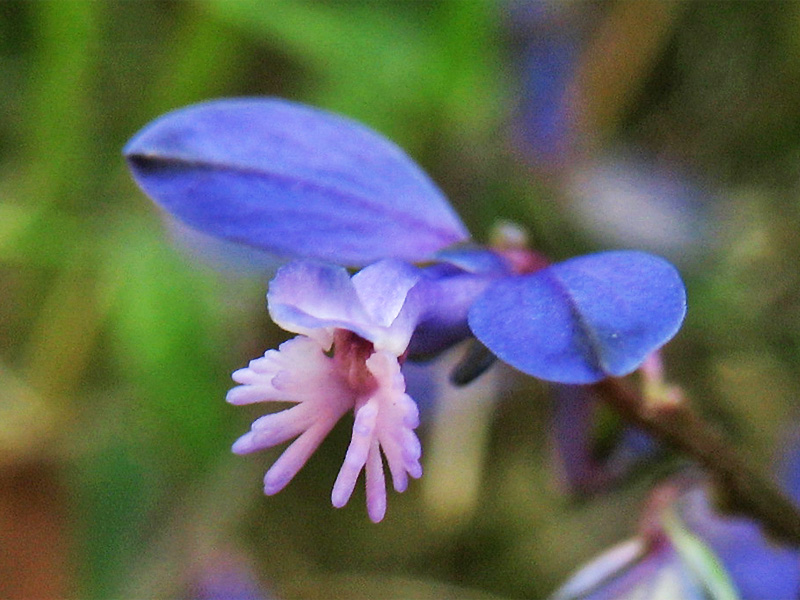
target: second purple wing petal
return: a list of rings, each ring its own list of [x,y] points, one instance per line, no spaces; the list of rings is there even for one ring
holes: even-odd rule
[[[506,278],[491,284],[472,306],[469,313],[469,325],[476,337],[501,359],[528,374],[548,381],[577,384],[593,383],[609,376],[623,376],[635,370],[647,356],[674,336],[682,323],[686,308],[685,289],[677,271],[665,260],[645,253],[632,251],[615,251],[577,257],[541,270],[533,274]]]

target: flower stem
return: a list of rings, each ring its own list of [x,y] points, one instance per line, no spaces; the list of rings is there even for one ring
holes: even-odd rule
[[[593,385],[595,392],[623,417],[672,447],[693,458],[711,474],[728,511],[749,516],[761,523],[767,533],[773,537],[800,547],[800,510],[777,485],[752,466],[730,442],[715,428],[704,420],[694,411],[686,400],[671,402],[649,402],[619,379],[607,379]]]

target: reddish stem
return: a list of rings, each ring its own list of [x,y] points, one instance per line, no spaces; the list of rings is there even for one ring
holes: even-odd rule
[[[760,522],[769,535],[800,547],[800,510],[774,482],[762,476],[760,472],[751,466],[720,432],[698,416],[686,401],[670,402],[648,402],[618,379],[608,379],[593,385],[594,390],[623,417],[679,451],[693,458],[712,475],[728,510],[749,516]]]

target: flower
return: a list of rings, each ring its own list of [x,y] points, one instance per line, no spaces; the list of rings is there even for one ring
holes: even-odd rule
[[[560,482],[566,491],[583,496],[606,490],[630,474],[633,470],[660,453],[663,449],[654,439],[639,428],[608,418],[603,413],[602,400],[590,386],[554,384],[550,386],[552,401],[551,442]]]
[[[616,546],[602,554],[577,571],[553,596],[552,600],[620,600],[632,598],[673,598],[683,600],[700,600],[704,598],[738,598],[742,600],[768,600],[797,598],[800,593],[800,551],[767,539],[756,523],[742,517],[717,515],[711,502],[708,481],[695,475],[678,477],[663,484],[653,492],[643,517],[639,536]],[[800,464],[794,464],[792,478],[798,476]]]
[[[662,259],[637,251],[604,252],[550,265],[529,250],[502,243],[491,249],[471,243],[468,231],[439,189],[409,157],[384,137],[346,118],[276,98],[221,99],[181,109],[157,119],[133,137],[123,150],[135,180],[169,216],[202,233],[288,259],[302,259],[284,266],[270,285],[267,304],[274,322],[299,336],[233,374],[239,385],[227,395],[230,403],[291,402],[293,407],[262,417],[234,445],[234,452],[249,453],[295,439],[265,475],[265,492],[271,495],[286,486],[345,412],[355,411],[352,440],[331,495],[335,507],[348,502],[360,472],[365,469],[368,513],[374,522],[384,518],[386,502],[382,452],[398,492],[421,473],[417,407],[406,394],[401,368],[405,358],[432,355],[472,335],[482,344],[458,369],[455,379],[464,382],[481,373],[494,355],[523,372],[554,383],[581,384],[630,373],[678,331],[686,310],[685,290],[676,270]],[[364,267],[351,278],[343,267]]]
[[[289,258],[307,258],[358,268],[388,259],[437,265],[479,276],[489,263],[492,281],[479,283],[480,293],[458,298],[453,316],[440,309],[435,320],[450,322],[452,332],[474,336],[498,357],[527,374],[549,381],[573,384],[592,383],[609,376],[624,376],[634,371],[650,353],[668,341],[679,329],[686,311],[685,289],[677,271],[663,259],[637,251],[614,251],[579,257],[548,266],[536,265],[536,272],[514,268],[500,275],[495,263],[504,263],[502,249],[463,250],[470,240],[468,231],[440,191],[408,156],[384,137],[348,119],[276,98],[221,99],[181,109],[157,119],[130,140],[124,151],[136,181],[168,214],[207,234]],[[354,328],[364,323],[345,319]],[[304,327],[302,318],[293,327]]]
[[[233,452],[245,454],[274,446],[297,437],[264,476],[264,491],[268,496],[281,491],[295,476],[341,417],[352,409],[355,415],[352,439],[332,491],[332,504],[340,508],[348,502],[362,469],[366,471],[367,511],[374,523],[383,519],[387,507],[382,454],[390,470],[395,491],[405,491],[409,477],[418,478],[422,475],[420,443],[414,431],[420,422],[416,404],[406,393],[400,363],[411,338],[421,307],[415,288],[421,277],[417,269],[399,261],[385,260],[365,268],[351,278],[344,268],[310,261],[296,261],[280,269],[270,285],[268,300],[272,319],[286,330],[301,334],[235,372],[232,378],[240,384],[229,391],[227,401],[236,405],[260,402],[293,402],[294,406],[256,419],[250,430],[233,444]]]

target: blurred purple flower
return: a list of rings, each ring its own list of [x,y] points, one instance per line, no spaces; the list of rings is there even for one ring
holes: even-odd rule
[[[574,165],[565,175],[565,186],[571,200],[570,205],[577,219],[586,230],[602,241],[627,246],[645,248],[684,262],[712,249],[718,237],[713,216],[717,199],[698,182],[691,180],[687,174],[665,161],[660,162],[627,152],[616,151]]]
[[[575,117],[571,89],[580,48],[576,40],[564,33],[563,29],[541,33],[529,42],[523,52],[522,68],[523,72],[520,113],[515,143],[525,151],[527,161],[546,170],[561,166],[570,159],[575,149]]]
[[[681,168],[681,162],[670,149],[656,149],[657,156],[651,156],[653,145],[645,140],[627,140],[617,131],[606,131],[592,117],[593,105],[604,102],[593,87],[586,88],[586,71],[604,48],[593,46],[593,41],[603,36],[603,20],[610,11],[600,3],[567,3],[527,2],[520,6],[512,2],[512,21],[508,25],[518,38],[519,100],[510,135],[524,162],[541,171],[554,175],[564,201],[582,227],[602,243],[649,250],[685,264],[709,251],[714,246],[718,226],[714,218],[720,204],[706,182]]]
[[[557,172],[570,165],[582,149],[580,140],[577,75],[586,41],[594,32],[599,7],[591,3],[539,2],[522,2],[510,0],[508,4],[506,26],[515,42],[519,85],[518,97],[511,134],[513,144],[522,154],[527,163],[544,172]]]
[[[217,550],[201,562],[199,566],[191,570],[188,588],[185,596],[186,600],[275,600],[275,597],[264,590],[251,568],[246,558],[234,550],[227,548],[223,550]]]
[[[623,600],[637,598],[667,598],[679,600],[702,600],[706,598],[721,598],[747,600],[787,600],[800,597],[800,550],[784,546],[766,538],[755,523],[745,518],[718,514],[712,506],[708,482],[695,477],[674,479],[656,489],[645,512],[639,536],[604,553],[576,572],[568,582],[554,594],[553,600]]]
[[[597,432],[597,415],[601,408],[601,401],[594,393],[591,387],[555,384],[550,387],[553,398],[553,415],[551,431],[554,453],[564,485],[572,493],[587,495],[600,491],[619,481],[637,467],[657,454],[660,448],[653,438],[639,429],[622,423],[612,433],[613,439],[607,439],[609,432]]]

